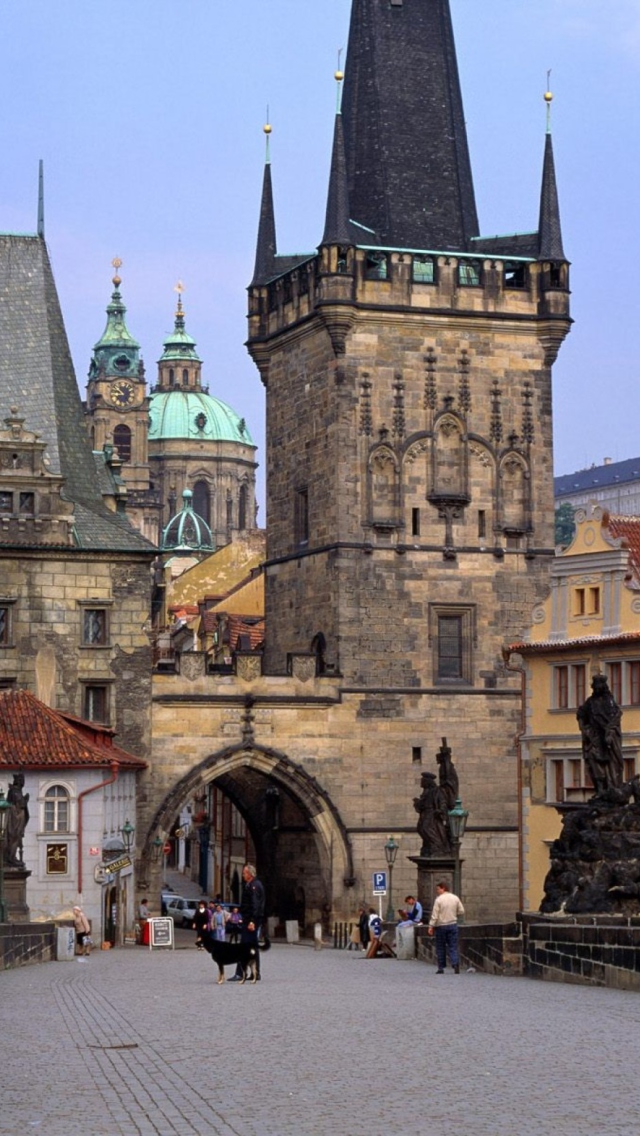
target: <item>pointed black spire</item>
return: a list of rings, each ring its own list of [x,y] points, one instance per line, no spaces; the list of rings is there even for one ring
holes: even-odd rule
[[[37,236],[43,239],[45,235],[44,222],[44,194],[43,171],[43,160],[39,159],[39,166],[38,201],[37,228]]]
[[[565,260],[562,237],[555,168],[551,131],[549,129],[546,134],[538,236],[539,241],[538,256],[540,260],[558,261]]]
[[[252,282],[253,286],[264,284],[273,276],[275,263],[276,249],[276,235],[275,218],[269,149],[269,138],[270,128],[264,127],[267,134],[267,154],[265,166],[255,264]]]
[[[448,0],[353,0],[343,108],[351,220],[375,230],[381,243],[391,246],[424,249],[463,250],[479,231],[452,24]]]
[[[339,110],[336,116],[331,167],[323,244],[349,245],[353,243],[349,221],[349,199],[342,115]]]

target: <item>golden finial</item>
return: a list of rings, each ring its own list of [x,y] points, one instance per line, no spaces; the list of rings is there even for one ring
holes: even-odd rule
[[[115,274],[112,280],[115,288],[118,289],[121,282],[121,279],[118,273],[118,269],[122,266],[122,260],[116,256],[111,263],[115,270]]]
[[[183,316],[182,295],[185,290],[185,288],[182,282],[178,281],[174,287],[174,291],[178,294],[178,302],[176,314],[176,317],[180,317]]]
[[[551,105],[554,96],[550,89],[550,80],[551,70],[547,70],[547,88],[545,92],[544,97],[547,107],[547,132],[550,133],[551,125]]]

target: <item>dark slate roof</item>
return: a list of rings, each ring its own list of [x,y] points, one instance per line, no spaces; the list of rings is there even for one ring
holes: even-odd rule
[[[270,163],[268,159],[265,165],[255,263],[252,284],[256,286],[264,284],[274,275],[274,263],[277,247],[274,204]]]
[[[349,201],[342,115],[338,113],[336,117],[331,167],[323,243],[343,245],[352,243],[352,231],[349,220]]]
[[[640,457],[617,462],[613,462],[590,468],[554,478],[554,496],[558,498],[571,495],[577,492],[586,492],[590,490],[600,490],[608,486],[640,480]]]
[[[351,218],[377,232],[381,245],[421,249],[464,250],[479,231],[451,18],[447,0],[353,0],[343,103],[343,114]]]
[[[563,248],[552,139],[550,132],[546,134],[539,221],[539,246],[538,255],[541,260],[560,261],[565,259]]]
[[[472,239],[470,243],[470,250],[479,255],[487,253],[493,256],[512,257],[520,257],[534,259],[538,258],[539,237],[537,232],[487,237],[480,236]]]
[[[0,419],[4,418],[14,406],[25,420],[25,427],[37,433],[46,442],[51,471],[64,477],[64,497],[77,505],[74,518],[77,543],[82,548],[107,548],[113,550],[151,550],[151,546],[124,517],[117,517],[105,507],[88,437],[58,297],[45,241],[36,235],[0,235]]]

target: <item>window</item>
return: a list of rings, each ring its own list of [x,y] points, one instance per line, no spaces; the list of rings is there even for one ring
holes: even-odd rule
[[[479,262],[461,260],[458,266],[458,281],[461,286],[479,287],[481,283],[480,266]]]
[[[562,710],[579,707],[585,700],[586,694],[586,665],[580,663],[555,666],[553,670],[553,709]]]
[[[173,368],[169,368],[169,383],[172,387],[173,386],[175,381],[175,373]]]
[[[416,537],[420,535],[420,508],[412,508],[412,536]]]
[[[463,675],[462,650],[462,618],[458,616],[440,616],[438,620],[438,678],[443,680],[462,679]]]
[[[435,683],[444,685],[461,683],[472,684],[472,656],[476,638],[475,623],[475,608],[471,606],[431,604],[429,608],[429,641],[432,651],[433,679]]]
[[[98,685],[88,684],[84,686],[83,709],[83,716],[86,721],[91,721],[106,724],[108,719],[108,685]]]
[[[10,491],[0,490],[0,514],[13,514],[13,493]]]
[[[640,661],[633,661],[628,664],[628,681],[629,703],[632,705],[640,705]]]
[[[486,510],[478,510],[478,539],[486,539]]]
[[[189,376],[188,369],[184,368],[182,372],[182,382],[183,386],[188,386],[189,380]]]
[[[422,746],[413,746],[412,749],[412,763],[417,764],[422,764]]]
[[[591,615],[596,615],[600,614],[600,588],[596,586],[597,587],[589,587],[588,592],[588,613]]]
[[[88,646],[105,646],[108,642],[108,631],[107,610],[104,608],[85,608],[83,612],[83,645]]]
[[[546,800],[550,803],[574,802],[579,803],[587,801],[593,792],[593,786],[590,780],[584,761],[574,753],[570,755],[551,759],[547,764],[547,779]]]
[[[69,792],[62,786],[56,785],[49,788],[45,793],[44,806],[44,831],[48,833],[68,832],[70,828],[70,805]]]
[[[33,516],[35,512],[35,494],[32,492],[20,492],[19,499],[19,513],[23,516]]]
[[[295,494],[294,507],[294,540],[297,545],[307,544],[309,540],[309,509],[308,488],[304,487],[297,490]]]
[[[210,491],[208,483],[204,480],[199,480],[194,483],[193,494],[193,508],[195,513],[200,517],[210,526],[210,515],[211,511],[210,504]]]
[[[413,256],[413,281],[417,283],[424,283],[433,284],[435,281],[435,266],[433,258],[426,256]]]
[[[120,424],[115,427],[113,434],[114,445],[122,462],[127,462],[131,460],[132,442],[132,434],[131,429],[126,425]]]
[[[556,709],[566,709],[569,705],[568,680],[569,670],[568,666],[559,666],[554,668],[555,676],[555,694],[554,705]]]
[[[575,588],[573,592],[573,615],[576,617],[584,616],[586,611],[586,599],[585,588],[581,587],[582,588]]]
[[[0,605],[0,646],[6,646],[10,645],[11,639],[11,605]]]
[[[238,520],[238,528],[243,532],[247,527],[247,491],[246,486],[242,485],[239,491]]]
[[[636,776],[636,758],[624,758],[623,761],[624,771],[623,776],[625,781],[630,781]]]
[[[503,272],[504,289],[523,289],[527,287],[527,265],[516,262],[505,262]]]
[[[367,255],[365,265],[365,274],[367,279],[386,280],[388,277],[388,258],[386,254],[373,252]]]
[[[610,690],[615,701],[619,704],[623,702],[622,687],[622,664],[618,662],[607,663],[607,674]]]

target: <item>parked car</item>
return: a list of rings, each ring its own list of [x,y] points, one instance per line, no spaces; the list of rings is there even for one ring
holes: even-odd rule
[[[192,926],[195,916],[199,900],[192,899],[188,899],[175,895],[167,897],[166,904],[166,914],[173,918],[174,922],[184,927],[188,927]]]
[[[167,913],[166,907],[168,902],[172,899],[179,898],[178,894],[168,885],[166,884],[162,886],[161,895],[161,915],[165,916]]]

